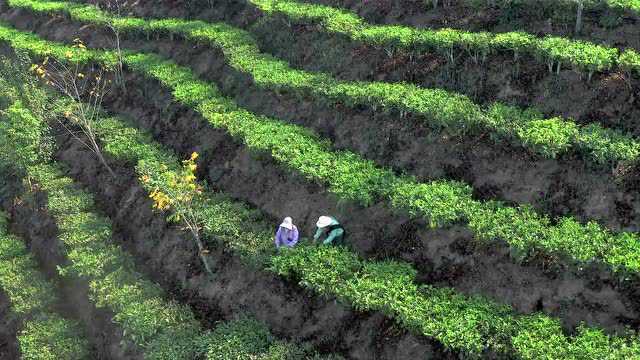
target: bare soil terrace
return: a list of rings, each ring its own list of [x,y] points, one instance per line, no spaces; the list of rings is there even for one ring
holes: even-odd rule
[[[420,272],[421,282],[452,287],[465,294],[481,294],[508,304],[522,312],[544,311],[561,318],[568,329],[582,321],[614,331],[626,325],[640,326],[640,290],[635,286],[622,287],[610,274],[594,268],[582,272],[544,267],[544,259],[534,259],[530,264],[513,264],[507,246],[473,247],[470,233],[460,226],[428,231],[424,223],[395,212],[381,202],[367,209],[338,199],[323,188],[276,164],[268,155],[252,153],[224,132],[210,127],[196,113],[172,103],[170,94],[157,83],[127,72],[127,97],[114,94],[106,99],[106,108],[126,115],[182,156],[198,150],[204,160],[200,176],[226,192],[263,210],[273,222],[286,215],[292,215],[308,235],[318,214],[331,213],[346,221],[354,249],[366,256],[379,258],[394,257],[412,262]],[[202,77],[217,84],[223,92],[251,111],[307,126],[333,141],[336,148],[349,148],[380,164],[411,173],[424,180],[443,178],[463,179],[475,187],[477,198],[496,198],[519,203],[529,203],[553,215],[574,214],[583,219],[595,218],[611,227],[635,230],[640,210],[635,169],[620,179],[601,169],[590,169],[578,159],[542,160],[509,147],[501,147],[486,139],[465,140],[434,133],[415,119],[395,120],[395,115],[366,109],[350,109],[313,99],[299,100],[291,95],[258,88],[249,77],[227,66],[220,51],[187,43],[180,39],[152,41],[132,37],[124,40],[125,48],[157,52],[193,69]],[[115,163],[121,182],[109,182],[90,156],[68,141],[62,140],[57,157],[71,166],[71,174],[97,194],[102,210],[113,218],[118,241],[139,257],[144,271],[194,308],[204,323],[228,317],[237,309],[248,310],[271,327],[276,335],[292,338],[299,336],[321,349],[337,349],[351,358],[408,358],[423,353],[446,356],[436,343],[409,334],[379,314],[360,314],[330,300],[318,298],[270,274],[252,269],[222,250],[215,261],[224,266],[213,284],[203,281],[199,269],[196,251],[182,235],[151,212],[151,205],[129,169]],[[5,8],[1,18],[24,30],[32,30],[49,39],[68,42],[79,35],[90,46],[108,46],[105,32],[58,17],[48,18]],[[311,39],[297,37],[288,47],[301,49]],[[316,44],[317,31],[308,31]],[[177,16],[173,9],[163,15]],[[269,19],[258,26],[268,26]]]

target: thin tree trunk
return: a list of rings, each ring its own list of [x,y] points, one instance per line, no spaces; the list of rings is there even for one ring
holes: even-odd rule
[[[581,32],[582,26],[582,16],[584,4],[584,0],[577,0],[577,13],[576,17],[575,34],[579,34]]]
[[[119,31],[118,33],[115,29],[114,31],[116,39],[116,45],[118,61],[116,78],[119,86],[120,86],[122,90],[126,95],[126,89],[124,81],[123,64],[123,59],[120,41]]]
[[[115,172],[113,170],[108,164],[102,153],[95,142],[94,143],[94,151],[98,157],[100,162],[103,164],[110,174],[111,176],[115,178],[116,176]]]
[[[205,269],[210,276],[213,276],[213,273],[209,265],[207,260],[204,255],[203,251],[205,250],[200,239],[200,237],[198,233],[190,226],[189,227],[190,229],[198,248],[198,250],[199,256],[205,267]]]

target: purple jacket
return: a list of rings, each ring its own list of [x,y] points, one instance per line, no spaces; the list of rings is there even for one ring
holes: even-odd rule
[[[279,227],[276,233],[275,238],[275,243],[277,249],[281,246],[292,247],[298,242],[299,238],[299,233],[297,228],[294,224],[292,230],[281,227]]]

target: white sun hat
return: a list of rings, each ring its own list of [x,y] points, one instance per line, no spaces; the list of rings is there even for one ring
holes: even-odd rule
[[[316,224],[318,228],[323,228],[329,226],[332,222],[332,218],[328,216],[320,216]]]
[[[282,227],[286,228],[290,230],[294,229],[293,228],[293,225],[292,218],[290,217],[285,217],[281,225],[279,226]]]

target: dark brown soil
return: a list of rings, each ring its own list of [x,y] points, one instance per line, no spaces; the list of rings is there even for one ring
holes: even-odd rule
[[[602,74],[595,76],[589,83],[577,73],[564,68],[559,75],[549,74],[546,65],[529,58],[515,62],[511,55],[493,55],[483,64],[477,65],[463,52],[457,53],[454,65],[435,53],[414,53],[398,51],[390,53],[386,50],[356,43],[342,36],[328,34],[314,25],[292,23],[283,16],[265,16],[255,7],[241,0],[218,3],[213,8],[204,0],[186,2],[164,0],[149,2],[141,1],[131,10],[139,16],[195,18],[210,21],[225,21],[250,31],[255,36],[263,50],[289,62],[297,68],[313,71],[323,71],[331,73],[339,79],[395,82],[406,81],[430,88],[441,88],[465,94],[478,103],[487,104],[497,101],[524,107],[532,106],[549,116],[560,116],[574,118],[580,123],[598,122],[639,136],[640,128],[636,120],[640,115],[639,80],[620,73]]]
[[[4,359],[11,360],[20,358],[20,354],[19,345],[17,341],[17,334],[20,321],[12,311],[10,300],[5,292],[0,289],[0,359]],[[0,177],[0,209],[11,203],[11,198],[7,195],[11,193],[15,190],[13,182],[6,182],[2,179],[7,176],[3,173]],[[0,167],[0,172],[4,171]]]
[[[630,47],[640,49],[640,35],[639,18],[631,13],[625,14],[598,9],[584,11],[583,27],[580,35],[574,36],[575,22],[575,13],[573,7],[567,7],[556,4],[554,11],[548,11],[548,7],[540,6],[538,1],[513,3],[507,8],[481,6],[473,7],[468,1],[450,0],[450,6],[443,6],[447,1],[439,1],[439,8],[433,9],[431,1],[417,0],[306,0],[307,2],[326,5],[351,10],[371,23],[395,25],[400,24],[420,28],[452,28],[472,31],[503,32],[520,30],[540,36],[551,35],[579,39],[621,48]]]
[[[527,203],[552,216],[573,215],[584,221],[594,219],[615,230],[638,231],[637,222],[640,218],[640,203],[635,186],[629,186],[628,179],[609,169],[593,168],[576,157],[567,156],[557,161],[538,158],[519,148],[494,143],[487,134],[466,138],[432,130],[422,121],[410,116],[400,120],[398,115],[365,108],[355,109],[313,98],[300,99],[291,93],[265,90],[255,85],[249,75],[237,72],[226,64],[221,52],[202,46],[195,46],[182,41],[163,38],[157,41],[125,39],[124,45],[128,48],[157,52],[193,69],[197,74],[216,84],[242,106],[252,111],[309,127],[331,140],[337,149],[349,149],[386,167],[409,173],[424,181],[444,178],[462,180],[472,185],[479,199],[497,199],[515,203]],[[16,23],[56,25],[54,38],[63,40],[80,35],[93,46],[110,46],[108,36],[93,27],[84,27],[82,31],[77,31],[78,26],[59,18],[53,23],[39,16],[36,20],[26,11],[14,11],[5,17]]]
[[[114,229],[114,239],[134,255],[140,269],[170,292],[179,300],[190,305],[206,326],[211,327],[219,320],[229,320],[241,314],[249,314],[266,323],[275,335],[297,341],[307,341],[323,352],[340,353],[350,359],[378,359],[453,358],[453,354],[444,353],[441,346],[425,338],[410,334],[379,313],[359,313],[333,299],[321,298],[270,273],[247,264],[223,249],[212,252],[211,259],[217,270],[212,281],[203,275],[196,247],[187,234],[167,224],[162,216],[152,211],[152,204],[144,190],[140,188],[131,166],[114,163],[117,174],[117,181],[95,162],[94,155],[88,152],[68,136],[61,136],[57,157],[70,167],[70,175],[88,187],[96,196],[100,208],[112,218]]]
[[[56,238],[57,230],[53,221],[46,213],[43,206],[47,199],[40,193],[33,197],[25,198],[21,180],[16,175],[3,175],[0,181],[0,209],[10,214],[10,225],[11,231],[25,241],[32,255],[38,263],[43,274],[56,285],[57,295],[60,300],[55,306],[54,311],[67,318],[79,321],[83,327],[85,339],[89,340],[91,358],[96,360],[107,359],[142,359],[133,345],[123,340],[121,334],[111,321],[112,315],[103,309],[97,309],[88,299],[86,283],[68,278],[61,278],[56,270],[56,266],[66,263],[66,259]],[[0,347],[0,359],[19,359],[19,351],[15,336],[20,326],[20,320],[11,313],[7,313],[8,299],[0,292]],[[3,46],[0,53],[11,56],[12,52]]]
[[[594,219],[614,230],[637,231],[640,218],[636,169],[593,168],[577,157],[565,156],[557,161],[541,159],[521,148],[494,143],[487,134],[465,138],[435,131],[429,128],[423,120],[412,117],[401,119],[399,114],[373,110],[366,107],[351,109],[339,104],[328,104],[321,99],[306,98],[302,100],[287,92],[263,90],[254,85],[250,77],[227,66],[219,51],[163,38],[157,41],[133,41],[126,43],[127,47],[158,52],[194,69],[200,76],[215,83],[241,105],[253,111],[310,127],[331,140],[338,149],[350,149],[384,166],[410,173],[425,181],[441,178],[462,180],[473,186],[477,197],[483,199],[493,198],[515,203],[527,203],[552,216],[573,215],[584,221]],[[605,111],[624,108],[625,90],[619,89],[616,99],[599,94],[601,104],[608,101],[608,105],[597,111]],[[82,34],[96,40],[95,30],[87,28]],[[281,48],[289,48],[290,41],[283,41]],[[108,46],[104,38],[94,44]],[[303,43],[306,48],[315,42],[310,40]],[[576,102],[566,101],[567,107]],[[61,21],[55,26],[64,27]]]
[[[171,97],[159,84],[128,73],[128,96],[113,96],[106,100],[110,109],[130,115],[140,126],[151,130],[156,138],[184,156],[195,150],[206,160],[200,166],[208,171],[201,175],[221,189],[262,209],[275,221],[286,215],[292,215],[308,235],[318,215],[326,213],[334,214],[344,221],[351,235],[349,241],[358,252],[366,256],[384,257],[391,256],[413,262],[420,271],[423,281],[452,287],[465,294],[481,294],[513,306],[519,311],[528,312],[539,310],[561,317],[569,328],[581,321],[599,325],[609,330],[618,329],[625,324],[637,326],[638,294],[621,286],[605,273],[592,269],[577,275],[572,271],[560,272],[548,271],[538,262],[520,265],[512,263],[507,246],[474,249],[471,245],[470,234],[461,227],[430,231],[423,224],[391,211],[383,203],[364,209],[354,204],[341,202],[319,185],[310,183],[292,172],[279,167],[268,155],[251,153],[223,132],[209,128],[201,118],[188,110],[171,104]],[[186,47],[168,41],[156,49],[163,53],[182,54],[174,58],[189,63],[200,73],[211,71],[221,77],[217,81],[225,90],[246,87],[251,90],[238,96],[240,103],[248,107],[253,103],[256,108],[264,106],[265,112],[278,110],[283,117],[293,117],[295,112],[286,110],[297,102],[292,99],[266,106],[260,101],[280,101],[274,94],[260,94],[247,83],[232,79],[235,74],[222,65],[223,61],[209,53],[206,66],[203,54],[199,59]],[[560,181],[585,181],[589,183],[576,183],[575,194],[586,186],[591,191],[600,186],[615,186],[609,177],[599,178],[595,175],[572,174],[556,163],[539,162],[541,168],[561,169],[555,183],[537,170],[522,173],[521,178],[547,182],[545,186],[563,188]],[[25,28],[38,29],[39,33],[55,40],[69,40],[77,35],[77,26],[60,21],[45,23],[18,11],[12,11],[3,16],[14,24]],[[331,123],[335,127],[333,137],[357,148],[365,148],[372,145],[358,136],[366,117],[362,116],[361,123],[350,121],[356,114],[348,113],[348,121]],[[473,173],[470,165],[485,161],[485,168],[504,169],[495,165],[520,166],[518,161],[511,163],[493,148],[486,147],[478,156],[485,157],[468,159],[469,168],[464,167],[464,160],[448,170],[451,174]],[[405,154],[407,159],[418,159],[417,154],[433,153],[431,159],[457,159],[462,154],[476,157],[476,147],[461,148],[461,154],[446,153],[453,143],[434,139],[432,147]],[[487,186],[484,191],[492,198],[506,186]],[[96,31],[92,29],[86,35],[88,43],[93,42]],[[521,170],[537,166],[523,160]],[[433,173],[446,172],[446,166],[428,170]],[[301,118],[310,112],[294,106]],[[95,179],[102,178],[87,176],[87,184],[94,185]],[[415,139],[409,130],[403,130],[409,141]],[[308,122],[317,126],[323,132],[318,119]],[[149,256],[159,262],[163,256]],[[430,136],[422,129],[424,138]],[[583,196],[590,200],[592,193]],[[416,168],[427,166],[421,163]]]
[[[18,323],[17,319],[12,312],[10,306],[12,305],[4,292],[0,291],[0,359],[12,360],[20,358],[19,354],[20,354],[16,336]]]
[[[67,263],[66,258],[61,250],[63,245],[57,239],[57,228],[53,219],[45,211],[46,195],[37,192],[37,196],[14,203],[11,207],[4,207],[11,214],[12,224],[12,230],[26,241],[31,252],[40,265],[43,271],[49,279],[54,279],[59,283],[58,292],[61,299],[57,311],[66,317],[80,320],[84,326],[85,334],[93,348],[92,354],[94,359],[143,359],[134,345],[123,339],[121,330],[116,327],[112,321],[112,314],[104,309],[97,308],[89,301],[87,284],[83,281],[66,278],[60,278],[57,274],[56,266]],[[11,198],[20,197],[20,193],[14,193]],[[14,185],[14,189],[20,188]]]

